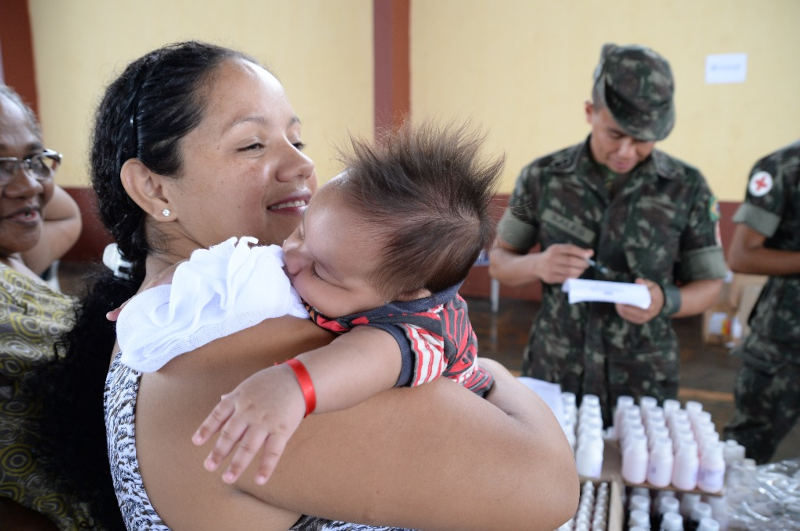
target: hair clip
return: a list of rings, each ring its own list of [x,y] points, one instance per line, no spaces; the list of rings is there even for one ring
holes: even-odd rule
[[[102,260],[105,266],[109,268],[113,273],[115,277],[126,279],[131,279],[132,264],[123,258],[116,243],[110,243],[104,248]]]

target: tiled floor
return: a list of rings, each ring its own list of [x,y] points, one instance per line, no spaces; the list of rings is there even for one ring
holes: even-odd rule
[[[676,319],[675,326],[680,339],[681,353],[681,371],[679,397],[682,401],[695,400],[702,402],[705,410],[710,412],[719,432],[734,413],[732,389],[740,362],[738,358],[730,356],[727,348],[721,345],[706,345],[701,340],[702,318],[698,317]],[[489,299],[467,297],[471,320],[478,336],[481,355],[495,358],[513,371],[520,371],[522,352],[527,340],[529,330],[539,302],[504,298],[500,301],[499,310],[495,315],[490,310]],[[800,457],[800,422],[781,443],[772,461]]]
[[[677,319],[675,325],[680,338],[681,352],[681,378],[679,396],[682,400],[698,400],[704,404],[704,408],[711,413],[719,432],[734,412],[732,389],[739,363],[738,359],[728,355],[728,349],[722,346],[702,344],[701,335],[701,317]],[[510,370],[518,372],[521,366],[521,358],[533,317],[538,308],[538,302],[525,300],[502,298],[497,313],[491,313],[489,298],[467,297],[471,320],[478,336],[481,354],[496,359],[506,365]],[[59,269],[59,277],[62,289],[67,293],[80,294],[85,287],[84,274],[102,266],[82,263],[62,263]],[[772,461],[800,457],[800,424],[798,424],[779,447]]]

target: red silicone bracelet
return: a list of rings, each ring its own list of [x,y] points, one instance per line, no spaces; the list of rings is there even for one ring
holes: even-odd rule
[[[305,417],[307,416],[315,411],[316,405],[316,395],[312,380],[306,368],[302,362],[296,358],[292,358],[285,362],[293,371],[299,384],[305,401],[306,407]]]

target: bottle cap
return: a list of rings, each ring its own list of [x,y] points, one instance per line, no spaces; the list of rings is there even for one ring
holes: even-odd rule
[[[675,513],[679,513],[679,507],[680,503],[678,499],[674,496],[664,496],[659,499],[658,508],[659,514],[663,514],[671,512]]]
[[[642,396],[639,400],[639,406],[643,408],[648,408],[657,407],[658,403],[656,398],[651,396]]]
[[[683,531],[683,519],[679,513],[673,512],[668,512],[663,514],[660,527],[660,531]]]
[[[680,401],[673,399],[665,399],[662,406],[664,410],[665,416],[668,417],[670,413],[675,411],[680,410]]]
[[[699,500],[694,506],[691,511],[691,520],[698,522],[704,518],[710,518],[712,515],[712,510],[710,505]]]
[[[720,527],[719,523],[715,519],[708,517],[703,517],[699,522],[697,527],[697,531],[719,531]]]
[[[701,496],[700,494],[684,493],[681,498],[680,509],[680,513],[685,517],[690,517],[695,506],[700,503]]]
[[[563,405],[564,404],[569,404],[576,405],[576,396],[574,393],[570,392],[562,392],[561,396]]]
[[[629,525],[646,527],[650,527],[650,520],[648,512],[638,509],[636,509],[629,512]]]
[[[685,410],[691,415],[694,413],[699,413],[704,410],[701,402],[695,401],[687,401],[685,405]]]
[[[618,408],[622,406],[622,407],[629,406],[634,404],[634,399],[632,396],[626,395],[621,395],[617,397],[616,406]]]
[[[586,405],[594,407],[595,406],[600,406],[600,402],[598,396],[594,394],[584,394],[581,401],[580,407],[584,407]]]
[[[650,501],[649,497],[642,496],[637,494],[632,496],[629,500],[629,507],[630,511],[640,510],[649,513],[650,505]]]

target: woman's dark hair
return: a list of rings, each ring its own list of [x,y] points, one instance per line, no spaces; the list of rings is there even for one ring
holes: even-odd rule
[[[88,281],[90,287],[77,312],[77,324],[65,338],[67,354],[39,384],[45,387],[45,419],[42,428],[56,455],[61,474],[76,479],[80,495],[95,502],[95,512],[107,528],[121,528],[122,522],[110,477],[103,411],[103,388],[115,339],[115,327],[104,315],[135,294],[144,278],[145,261],[152,244],[145,236],[145,213],[127,196],[120,179],[122,164],[135,157],[151,170],[160,174],[179,177],[182,164],[180,140],[198,126],[203,116],[205,89],[222,61],[237,58],[256,63],[244,54],[211,44],[191,41],[169,45],[153,51],[134,61],[107,88],[96,113],[91,152],[91,177],[101,219],[114,238],[122,255],[131,265],[130,278],[120,278],[107,269]]]

